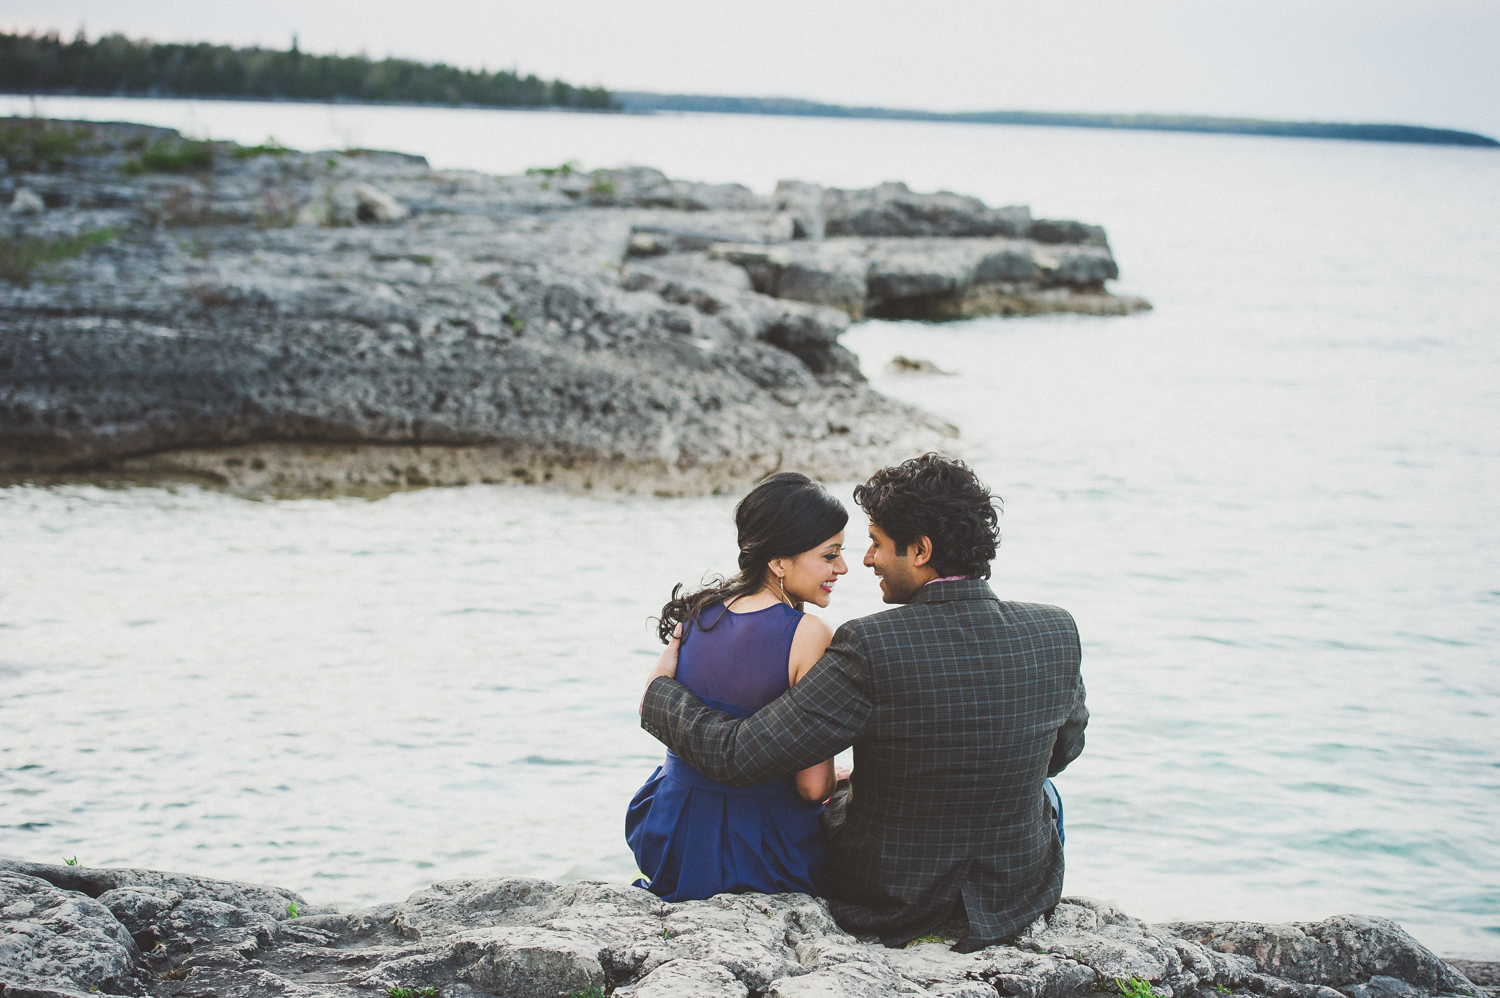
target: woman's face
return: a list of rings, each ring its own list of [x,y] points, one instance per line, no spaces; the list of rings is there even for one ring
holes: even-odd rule
[[[841,552],[845,534],[841,531],[820,545],[793,558],[774,559],[770,564],[772,571],[782,570],[782,585],[791,602],[811,602],[822,608],[829,605],[833,587],[839,576],[846,574],[848,569]]]

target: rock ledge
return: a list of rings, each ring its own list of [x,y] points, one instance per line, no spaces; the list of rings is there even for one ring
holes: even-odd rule
[[[176,997],[366,996],[433,987],[442,998],[567,998],[594,990],[621,998],[791,998],[795,996],[1084,998],[1139,977],[1157,998],[1220,998],[1227,993],[1282,998],[1418,998],[1479,993],[1473,984],[1387,919],[1343,915],[1316,923],[1269,925],[1237,922],[1149,925],[1104,902],[1070,897],[1011,944],[960,955],[933,941],[894,951],[850,936],[835,925],[822,902],[804,895],[724,895],[705,901],[670,905],[635,887],[585,882],[564,885],[521,878],[446,881],[397,902],[345,914],[311,905],[287,890],[142,870],[79,868],[0,860],[0,992],[6,998],[78,998],[91,992]]]
[[[852,192],[787,181],[769,198],[737,185],[682,182],[645,167],[582,173],[567,166],[508,177],[431,169],[422,157],[362,150],[311,153],[186,141],[172,131],[122,123],[40,122],[10,132],[48,135],[63,155],[26,157],[7,145],[0,161],[0,315],[0,480],[55,475],[186,476],[251,492],[292,494],[384,491],[423,485],[524,481],[678,494],[733,490],[773,470],[799,470],[827,479],[860,477],[882,464],[946,446],[958,431],[938,418],[872,391],[839,336],[864,315],[930,318],[1065,310],[1117,315],[1145,304],[1106,292],[1117,271],[1102,229],[1075,222],[1032,219],[1027,208],[992,208],[962,195],[913,193],[898,183]]]

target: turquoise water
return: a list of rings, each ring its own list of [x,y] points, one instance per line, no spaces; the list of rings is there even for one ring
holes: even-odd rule
[[[1080,620],[1093,715],[1087,752],[1059,781],[1070,817],[1068,892],[1106,897],[1147,918],[1312,919],[1350,910],[1396,917],[1439,952],[1500,956],[1500,658],[1495,649],[1500,610],[1500,294],[1500,156],[1491,151],[1233,137],[709,116],[647,118],[415,109],[49,99],[42,113],[156,121],[243,141],[396,147],[427,154],[437,166],[506,171],[576,158],[591,167],[644,161],[690,179],[741,180],[765,191],[782,175],[855,186],[893,178],[1106,224],[1124,276],[1119,291],[1147,296],[1157,309],[1127,318],[1051,317],[947,324],[866,322],[846,337],[878,388],[935,410],[962,428],[961,450],[1007,500],[995,586],[1006,597],[1063,604]],[[580,496],[520,486],[418,491],[377,500],[251,502],[197,489],[77,487],[0,489],[0,855],[157,867],[284,884],[318,901],[352,905],[392,899],[442,877],[494,874],[626,880],[634,871],[622,839],[623,807],[660,752],[633,724],[640,677],[655,654],[647,623],[673,583],[732,566],[731,500]],[[826,616],[834,622],[881,608],[871,577],[855,568]],[[887,376],[883,365],[896,353],[935,361],[951,378]]]

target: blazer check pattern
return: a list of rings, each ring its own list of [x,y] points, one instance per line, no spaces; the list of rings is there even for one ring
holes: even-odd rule
[[[841,821],[830,806],[828,856],[821,887],[839,924],[854,934],[877,934],[887,945],[898,946],[935,929],[962,905],[970,933],[957,949],[968,951],[1012,937],[1061,899],[1064,861],[1042,785],[1081,753],[1087,719],[1077,628],[1068,612],[1052,606],[999,601],[985,581],[964,580],[927,584],[905,606],[845,623],[822,659],[796,686],[748,719],[737,720],[707,708],[674,680],[658,679],[647,689],[641,726],[701,771],[729,785],[748,785],[794,772],[854,746],[854,776]]]

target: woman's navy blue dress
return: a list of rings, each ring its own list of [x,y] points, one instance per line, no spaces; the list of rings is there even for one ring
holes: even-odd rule
[[[745,788],[732,788],[715,781],[669,750],[666,759],[630,802],[625,833],[644,879],[634,882],[670,902],[705,899],[721,893],[813,892],[825,853],[818,818],[824,807],[800,799],[792,775]],[[708,706],[737,718],[747,717],[789,689],[788,664],[793,635],[803,614],[780,603],[759,611],[732,614],[719,605],[705,609],[697,625],[689,628],[680,649],[677,679]]]

